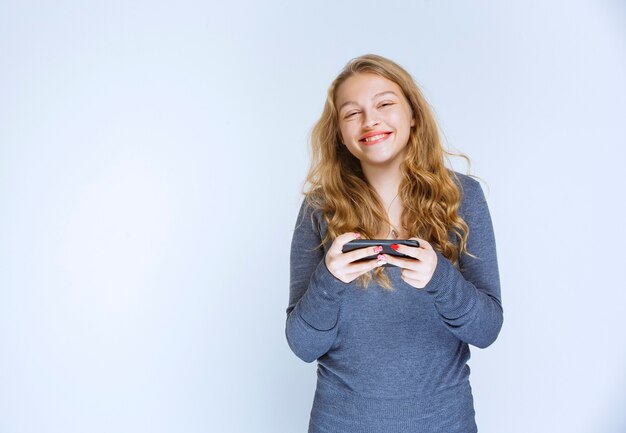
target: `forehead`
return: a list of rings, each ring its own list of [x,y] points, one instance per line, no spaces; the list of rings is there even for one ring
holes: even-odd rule
[[[358,104],[370,100],[380,93],[389,92],[394,92],[397,96],[402,97],[403,93],[400,87],[392,81],[379,75],[368,73],[358,73],[351,76],[347,79],[337,88],[335,96],[335,106],[340,107],[344,104],[352,102]]]

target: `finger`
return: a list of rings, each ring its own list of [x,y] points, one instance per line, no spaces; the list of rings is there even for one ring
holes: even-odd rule
[[[373,246],[371,247],[361,248],[344,253],[343,255],[349,262],[353,262],[367,257],[374,256],[378,255],[382,250],[382,246]]]
[[[408,278],[401,274],[401,278],[408,284],[415,288],[420,289],[424,288],[426,284],[421,280],[417,279]]]
[[[416,270],[410,269],[405,269],[402,269],[401,274],[403,278],[414,281],[421,281],[423,278],[423,274],[420,272]]]
[[[405,269],[410,269],[415,270],[419,269],[421,261],[411,258],[404,258],[391,255],[387,254],[383,254],[389,264]]]
[[[359,262],[349,264],[350,273],[355,278],[372,270],[387,263],[383,255],[379,255],[377,258],[370,260]]]
[[[399,244],[395,244],[391,245],[391,248],[400,253],[419,260],[421,257],[420,255],[422,250],[418,247],[414,247],[401,244],[397,243]],[[421,242],[420,245],[421,247]]]
[[[332,247],[336,250],[341,251],[344,245],[351,241],[355,239],[358,239],[362,236],[358,233],[354,232],[347,232],[349,233],[344,233],[338,236],[337,237],[334,241]]]
[[[416,240],[419,242],[420,248],[419,246],[420,249],[429,250],[434,250],[431,244],[425,240],[417,237],[413,237],[412,240]]]

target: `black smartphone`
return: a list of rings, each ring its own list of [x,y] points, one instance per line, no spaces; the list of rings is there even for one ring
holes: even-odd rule
[[[383,250],[378,254],[386,254],[400,257],[411,258],[411,257],[394,250],[391,247],[392,244],[400,244],[415,247],[420,247],[418,240],[383,239],[356,239],[349,242],[343,246],[342,251],[343,253],[366,247],[377,246],[382,246]],[[357,262],[374,259],[376,259],[378,255],[372,255],[356,261]],[[383,266],[393,266],[388,264],[387,264]]]

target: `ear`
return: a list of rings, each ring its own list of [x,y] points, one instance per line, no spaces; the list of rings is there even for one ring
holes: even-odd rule
[[[415,118],[413,117],[412,116],[410,126],[413,127],[415,126]]]

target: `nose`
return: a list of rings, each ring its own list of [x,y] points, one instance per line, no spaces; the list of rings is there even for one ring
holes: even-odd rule
[[[380,123],[380,120],[376,117],[374,112],[367,111],[364,116],[363,119],[363,127],[366,129],[370,129],[374,127]]]

